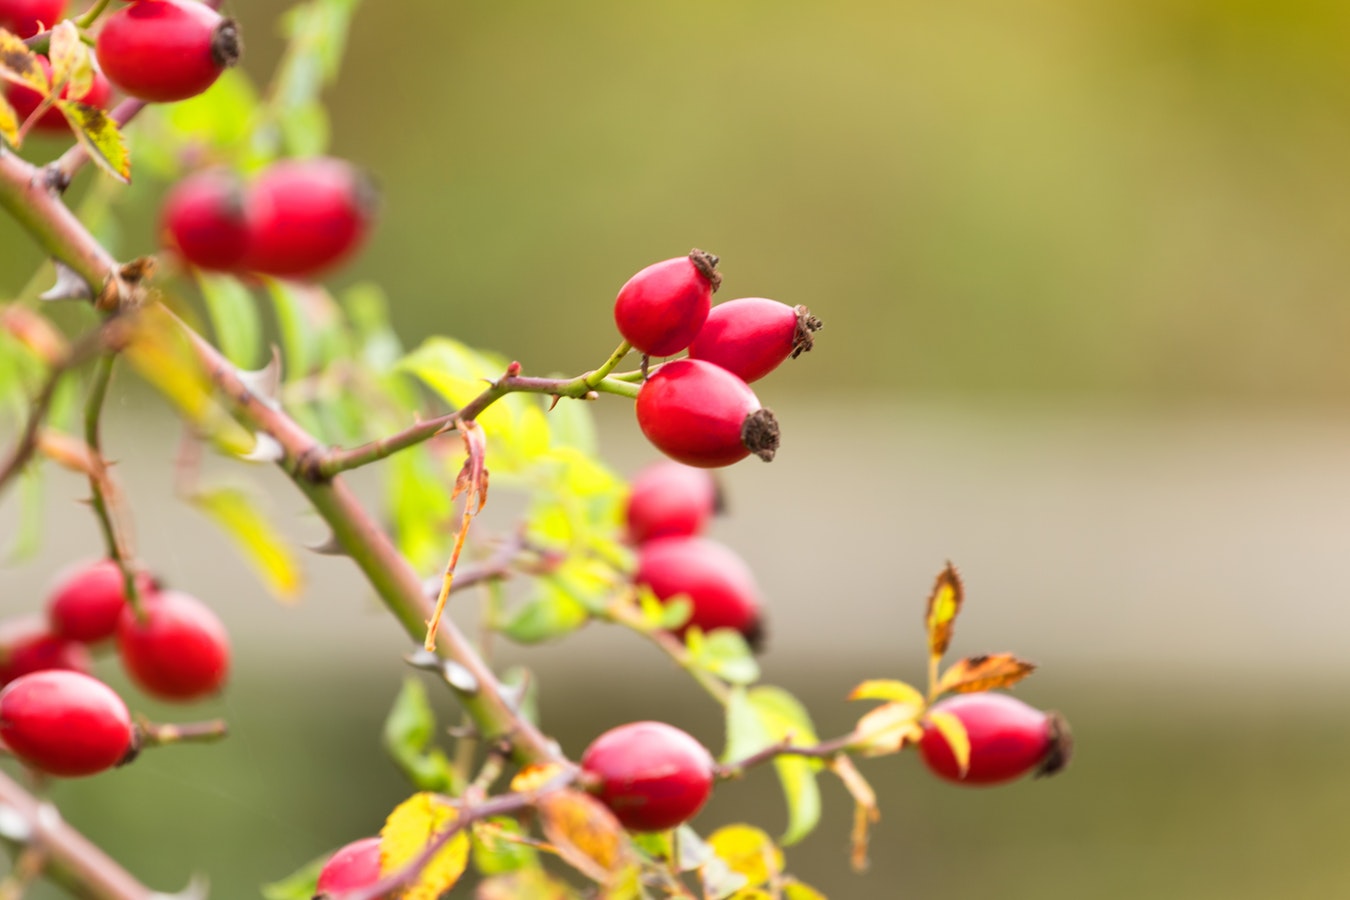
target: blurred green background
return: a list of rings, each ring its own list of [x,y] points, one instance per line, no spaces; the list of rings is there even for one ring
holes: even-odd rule
[[[1079,737],[1079,758],[1064,777],[990,792],[935,785],[911,758],[866,764],[884,806],[868,875],[847,872],[847,798],[826,785],[827,822],[789,857],[792,871],[836,897],[1324,897],[1350,894],[1345,799],[1350,788],[1350,604],[1350,353],[1350,253],[1350,5],[1323,0],[1026,0],[1022,2],[450,4],[422,1],[363,6],[332,101],[334,151],[371,167],[384,187],[384,217],[364,255],[333,280],[384,284],[406,341],[441,332],[512,355],[532,373],[589,369],[612,348],[611,297],[638,267],[700,245],[723,256],[724,298],[759,295],[808,305],[827,322],[816,350],[758,387],[785,424],[784,451],[771,467],[745,463],[727,473],[734,514],[717,532],[755,565],[775,614],[766,676],[809,700],[824,734],[849,727],[842,696],[863,677],[919,677],[921,600],[945,558],[963,567],[970,597],[955,652],[1015,649],[1043,665],[1022,696],[1066,711]],[[333,846],[374,831],[405,789],[378,749],[375,729],[400,679],[403,641],[340,561],[314,559],[308,597],[294,610],[273,605],[208,524],[174,503],[167,475],[175,437],[166,412],[118,386],[110,439],[135,502],[144,558],[218,607],[237,635],[237,680],[220,709],[152,710],[182,718],[226,714],[236,728],[226,745],[158,752],[117,775],[56,787],[63,810],[151,884],[168,891],[205,870],[218,897],[242,897]],[[575,753],[600,729],[634,717],[667,718],[720,745],[714,709],[663,662],[619,635],[590,629],[572,642],[522,654],[542,680],[545,723]],[[98,551],[78,482],[57,480],[38,558],[0,572],[7,606],[32,610],[59,564]],[[700,825],[746,817],[778,828],[782,811],[767,773],[721,792]],[[234,2],[248,41],[247,70],[263,81],[282,46],[272,33],[274,3]],[[608,457],[626,474],[653,456],[617,402],[600,411]],[[123,256],[150,248],[158,184],[138,184],[119,220]],[[0,221],[0,293],[17,293],[41,258],[9,221]],[[306,539],[319,532],[290,488],[270,479],[277,513]],[[18,520],[10,497],[0,504],[0,539]]]

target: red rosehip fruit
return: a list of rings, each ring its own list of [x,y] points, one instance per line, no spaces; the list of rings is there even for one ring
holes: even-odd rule
[[[821,328],[821,322],[804,306],[791,307],[777,301],[764,298],[738,298],[713,307],[701,329],[689,347],[690,357],[711,362],[732,372],[748,383],[758,380],[771,372],[789,357],[794,358],[811,349],[814,342],[813,333]]]
[[[249,240],[243,267],[251,271],[286,278],[311,278],[337,265],[355,252],[366,236],[375,214],[376,192],[370,179],[356,166],[334,157],[279,161],[264,171],[248,190],[246,202]]]
[[[114,12],[106,18],[96,40],[95,54],[104,72],[112,83],[129,95],[151,102],[172,102],[199,95],[209,88],[224,70],[236,63],[242,51],[242,43],[237,23],[204,4],[190,0],[139,0]]]
[[[26,39],[54,26],[64,18],[65,0],[0,0],[0,27],[13,33],[22,39]]]
[[[43,96],[33,89],[25,85],[6,83],[5,95],[20,122],[26,121],[41,105]],[[82,96],[72,99],[89,106],[106,109],[111,97],[111,87],[106,77],[95,66],[89,88]],[[53,106],[36,119],[31,126],[34,131],[52,134],[70,134],[70,127],[64,115]],[[47,58],[39,56],[39,62],[50,80],[52,68]],[[70,86],[67,82],[58,95],[59,99],[69,99]]]
[[[365,888],[377,882],[381,876],[380,837],[376,836],[354,841],[335,852],[324,865],[317,880],[316,891],[318,897],[335,896],[343,892]]]
[[[128,708],[113,690],[98,680],[82,673],[63,671],[44,671],[23,676],[0,690],[0,737],[12,753],[34,768],[49,774],[69,777],[91,775],[115,766],[133,749],[134,735]]]
[[[670,459],[648,465],[633,479],[625,511],[628,539],[637,545],[661,537],[697,535],[701,533],[719,506],[719,491],[715,479],[707,470],[688,466]]]
[[[47,617],[53,633],[66,639],[86,643],[95,643],[112,637],[116,631],[119,619],[127,601],[122,571],[113,560],[103,559],[70,569],[61,575],[48,598]],[[137,586],[142,597],[155,591],[154,581],[145,573],[137,573]]]
[[[953,696],[934,705],[931,711],[944,711],[956,717],[966,729],[970,745],[969,767],[963,776],[948,742],[930,722],[925,719],[919,749],[923,760],[933,773],[946,780],[969,785],[991,785],[1016,779],[1034,770],[1037,777],[1055,774],[1067,765],[1072,752],[1072,740],[1066,723],[1058,714],[1040,711],[1018,699],[1003,693],[980,692]]]
[[[143,621],[138,618],[129,606],[124,609],[118,622],[117,645],[122,661],[131,678],[149,694],[168,700],[186,701],[214,693],[221,687],[228,673],[230,657],[228,638],[223,625],[210,609],[192,596],[176,591],[165,591],[142,598]]]
[[[90,655],[83,645],[52,633],[41,616],[34,615],[6,621],[0,628],[0,684],[6,684],[28,674],[48,670],[64,670],[88,673],[91,667]]]
[[[724,466],[737,462],[753,452],[766,461],[772,460],[779,445],[779,428],[771,411],[764,409],[751,388],[733,373],[704,360],[680,359],[662,365],[641,385],[636,402],[636,414],[640,428],[651,443],[668,456],[687,465],[705,468]]]
[[[222,170],[205,170],[188,176],[175,184],[166,197],[161,213],[161,235],[163,244],[176,252],[185,262],[206,270],[229,271],[241,262],[248,248],[249,235],[245,210],[245,198],[242,186],[232,173]]]
[[[598,736],[585,751],[581,760],[581,768],[596,781],[596,794],[626,829],[638,832],[662,831],[673,828],[694,817],[710,796],[714,773],[714,762],[708,751],[686,732],[664,723],[644,721],[619,726]]]
[[[648,586],[662,602],[681,595],[688,597],[691,608],[690,618],[680,632],[695,625],[705,632],[720,628],[731,628],[741,633],[753,648],[761,643],[763,627],[759,589],[751,569],[740,556],[723,544],[703,537],[670,537],[650,541],[640,546],[635,583]]]
[[[695,248],[687,256],[670,259],[647,266],[628,280],[618,293],[614,309],[616,325],[625,340],[643,354],[660,357],[669,356],[686,349],[702,326],[711,308],[711,295],[721,283],[716,268],[718,257]]]

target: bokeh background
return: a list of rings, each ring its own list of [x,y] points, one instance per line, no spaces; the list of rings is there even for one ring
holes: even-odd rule
[[[1319,0],[835,2],[505,4],[416,1],[362,7],[332,102],[334,151],[373,168],[384,188],[384,217],[366,253],[333,282],[379,281],[408,344],[437,332],[509,354],[536,372],[589,369],[613,347],[610,298],[633,270],[698,245],[723,255],[724,297],[759,295],[808,305],[827,322],[816,349],[759,386],[786,429],[779,459],[726,472],[733,513],[715,531],[753,563],[774,613],[765,677],[807,698],[823,734],[848,728],[847,689],[863,677],[922,677],[921,601],[945,559],[959,564],[969,592],[955,652],[1013,649],[1043,665],[1019,694],[1065,712],[1075,726],[1080,755],[1062,778],[982,792],[937,785],[911,757],[866,764],[884,806],[867,875],[847,871],[848,798],[827,782],[823,827],[790,855],[791,870],[836,898],[1325,897],[1350,894],[1350,766],[1350,352],[1350,253],[1350,5]],[[241,897],[340,843],[374,831],[406,790],[378,747],[378,725],[400,681],[406,642],[342,560],[311,557],[306,599],[290,609],[272,602],[210,525],[172,499],[173,424],[165,408],[122,382],[113,394],[108,441],[134,502],[143,555],[171,581],[212,601],[236,634],[237,676],[225,701],[188,711],[136,704],[164,717],[227,715],[236,732],[223,746],[161,751],[110,777],[55,786],[63,811],[153,886],[172,891],[202,870],[220,897]],[[595,627],[560,645],[508,655],[536,669],[547,726],[575,753],[599,730],[635,717],[665,718],[720,746],[716,709],[681,675],[626,635]],[[54,478],[38,555],[0,570],[4,612],[35,609],[57,568],[100,547],[77,480]],[[768,772],[721,791],[700,825],[747,818],[778,828],[783,809]],[[626,474],[653,458],[620,400],[599,409],[606,458]],[[251,73],[263,80],[280,50],[271,2],[238,0]],[[0,294],[17,293],[41,261],[20,231],[0,220]],[[116,221],[126,255],[151,246],[157,185],[137,186]],[[291,488],[262,471],[276,514],[300,540],[320,535]],[[17,538],[17,502],[0,500],[0,539]]]

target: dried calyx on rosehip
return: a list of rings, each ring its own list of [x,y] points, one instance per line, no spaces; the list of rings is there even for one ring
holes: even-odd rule
[[[128,606],[121,612],[117,632],[117,646],[124,666],[134,682],[151,695],[167,700],[186,701],[217,693],[228,675],[230,656],[228,637],[223,625],[210,609],[194,597],[177,591],[164,591],[142,597],[140,616]]]
[[[793,307],[767,298],[739,298],[714,306],[689,348],[690,357],[711,362],[734,373],[748,383],[758,380],[771,372],[787,359],[813,349],[814,333],[822,327],[821,322],[804,306]]]
[[[1072,738],[1066,722],[1058,713],[1041,711],[1010,695],[990,692],[978,692],[953,696],[934,705],[923,723],[923,735],[919,743],[920,754],[928,768],[943,779],[967,785],[991,785],[1013,780],[1033,772],[1038,777],[1053,775],[1065,767],[1072,756]],[[948,714],[960,721],[969,741],[969,764],[963,773],[949,742],[932,720],[933,714]]]
[[[647,465],[633,478],[625,510],[625,519],[628,541],[637,544],[663,537],[696,535],[702,533],[711,517],[721,509],[721,496],[716,480],[708,470],[689,466],[669,459]]]
[[[662,364],[640,387],[636,403],[637,421],[645,436],[667,456],[689,465],[706,468],[730,465],[754,453],[766,461],[772,460],[779,445],[779,427],[771,411],[763,408],[752,389],[740,378],[723,368],[703,360],[682,359]]]
[[[716,269],[718,257],[695,248],[686,256],[665,260],[643,268],[625,283],[617,295],[614,308],[616,326],[625,340],[641,353],[657,357],[669,356],[687,348],[704,323],[711,307],[711,296],[720,284],[721,278]]]
[[[336,851],[323,866],[317,880],[315,900],[336,896],[343,892],[366,888],[378,882],[381,876],[380,837],[376,836],[358,840],[348,844]]]
[[[133,750],[136,742],[128,709],[118,695],[102,682],[82,673],[63,671],[44,671],[23,676],[0,690],[0,737],[11,752],[32,767],[48,774],[69,777],[92,775],[120,764]]]
[[[665,723],[646,721],[619,726],[597,737],[581,757],[581,766],[594,792],[625,828],[637,832],[661,831],[673,828],[689,820],[703,807],[711,793],[714,776],[714,762],[708,751],[688,733]]]
[[[635,582],[648,587],[663,602],[682,595],[690,602],[690,617],[679,633],[695,625],[705,633],[722,627],[739,631],[753,649],[760,649],[763,641],[764,626],[759,589],[751,569],[740,556],[724,544],[702,537],[676,536],[649,541],[640,547]]]
[[[70,99],[87,106],[106,109],[112,94],[108,80],[96,66],[93,70],[88,89],[79,97],[70,97],[70,82],[64,85],[58,95],[61,100]],[[26,121],[41,105],[44,98],[39,92],[26,85],[6,82],[5,96],[20,122]],[[51,105],[32,124],[33,131],[51,134],[71,134],[69,123],[59,109]],[[51,66],[48,58],[40,55],[38,59],[50,82]]]
[[[237,23],[204,4],[193,0],[138,0],[110,14],[103,23],[95,43],[95,54],[104,72],[113,84],[131,96],[151,102],[172,102],[199,95],[209,88],[224,70],[237,62],[242,51],[242,43]]]

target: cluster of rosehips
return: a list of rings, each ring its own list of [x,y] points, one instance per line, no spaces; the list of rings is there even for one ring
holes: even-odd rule
[[[717,257],[695,248],[689,255],[659,262],[640,270],[619,290],[614,307],[616,326],[626,341],[646,357],[667,357],[688,349],[688,356],[656,367],[643,382],[636,401],[637,422],[646,437],[665,454],[688,465],[709,468],[733,464],[752,453],[771,461],[779,443],[779,429],[772,412],[764,408],[748,384],[770,373],[785,360],[810,349],[820,322],[803,306],[792,307],[766,298],[740,298],[712,307],[711,297],[721,284]]]
[[[92,775],[120,763],[136,750],[136,737],[126,705],[109,687],[90,675],[90,648],[99,648],[112,641],[130,678],[148,694],[168,701],[190,701],[216,693],[224,682],[229,668],[229,645],[224,626],[210,609],[187,593],[163,589],[145,574],[138,577],[139,610],[128,603],[121,569],[108,559],[77,567],[59,580],[49,598],[45,617],[8,622],[0,644],[0,736],[9,750],[34,768],[58,776]]]
[[[58,96],[103,109],[107,108],[113,86],[132,97],[151,102],[172,102],[196,96],[210,87],[224,70],[236,63],[242,50],[238,25],[204,4],[190,0],[137,0],[111,14],[103,21],[95,42],[95,67],[90,88],[80,97],[69,98],[68,87]],[[57,23],[65,16],[65,0],[0,0],[0,26],[26,39]],[[37,109],[43,98],[35,91],[22,85],[8,85],[5,95],[23,120]],[[69,132],[65,119],[55,110],[50,110],[32,124],[35,129],[54,133]],[[41,61],[50,76],[50,63],[43,57]]]
[[[638,549],[635,583],[649,588],[663,602],[683,595],[690,603],[690,615],[680,634],[693,625],[705,632],[728,627],[740,633],[753,648],[758,648],[763,636],[763,620],[759,590],[750,567],[731,548],[701,535],[720,504],[718,487],[710,471],[663,460],[645,467],[633,480],[626,508],[627,537]]]
[[[344,160],[327,157],[280,161],[266,168],[247,186],[226,170],[204,170],[188,176],[175,184],[167,196],[161,214],[162,241],[187,263],[206,270],[250,272],[286,278],[311,278],[335,266],[355,252],[367,234],[374,215],[376,194],[368,175]]]

